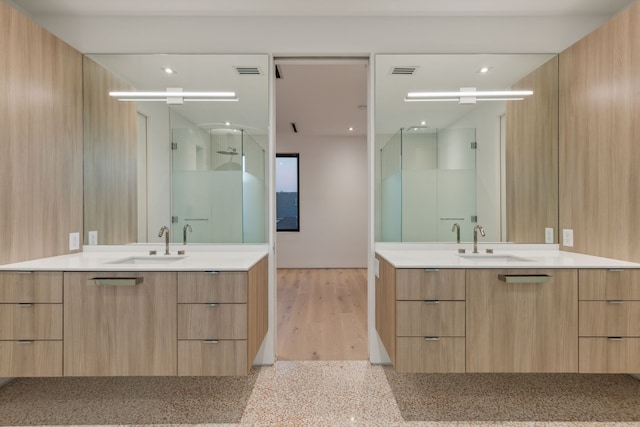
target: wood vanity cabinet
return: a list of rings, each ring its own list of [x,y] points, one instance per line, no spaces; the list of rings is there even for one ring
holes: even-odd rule
[[[579,355],[580,359],[579,368],[580,373],[640,373],[640,270],[600,269],[580,269],[579,274]]]
[[[380,269],[376,282],[376,328],[397,372],[465,372],[465,271],[457,269],[396,269],[383,258],[379,257]]]
[[[177,273],[173,272],[64,272],[64,376],[134,376],[177,375]]]
[[[62,376],[63,337],[62,333],[63,315],[62,307],[63,297],[63,277],[61,272],[0,272],[0,377],[45,376]]]
[[[266,257],[247,272],[178,272],[178,375],[189,376],[214,375],[218,376],[247,375],[268,329],[268,261]]]
[[[577,341],[578,313],[577,301],[578,289],[577,271],[565,269],[533,270],[469,269],[467,273],[467,372],[518,372],[525,373],[546,372],[578,372],[578,345]]]

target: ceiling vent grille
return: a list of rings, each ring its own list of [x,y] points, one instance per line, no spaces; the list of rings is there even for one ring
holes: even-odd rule
[[[397,67],[392,67],[391,70],[390,74],[395,75],[414,75],[416,71],[419,68],[416,66],[395,66]]]
[[[261,71],[260,71],[259,67],[253,66],[234,66],[235,71],[240,75],[261,75]]]

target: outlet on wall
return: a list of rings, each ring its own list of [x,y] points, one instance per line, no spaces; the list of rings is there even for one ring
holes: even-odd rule
[[[563,229],[563,245],[569,247],[573,247],[573,230],[571,229]]]
[[[69,233],[69,250],[78,250],[80,246],[80,236],[79,232]]]
[[[545,243],[550,244],[554,243],[554,229],[550,227],[546,227],[545,230]]]
[[[88,244],[91,245],[98,245],[98,231],[89,231],[88,234]]]

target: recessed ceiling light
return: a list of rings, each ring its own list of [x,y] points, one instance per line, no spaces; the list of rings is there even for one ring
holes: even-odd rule
[[[348,131],[352,131],[355,129],[353,127],[349,127],[348,130]]]
[[[426,121],[422,121],[419,123],[423,126],[427,124],[427,122]]]
[[[485,66],[484,66],[478,70],[479,73],[484,74],[488,73],[491,69],[491,67]]]
[[[177,73],[174,68],[168,67],[163,67],[162,69],[165,73],[170,75],[177,74]]]
[[[231,122],[227,122],[229,121],[225,122],[226,127],[227,126],[230,126],[231,124]]]

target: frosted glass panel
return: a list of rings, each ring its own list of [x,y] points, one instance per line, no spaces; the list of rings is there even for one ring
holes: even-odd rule
[[[381,151],[381,241],[432,242],[455,241],[456,234],[451,231],[454,222],[461,225],[461,240],[471,241],[476,211],[476,170],[475,129],[420,129],[407,131],[402,130],[392,137]]]

